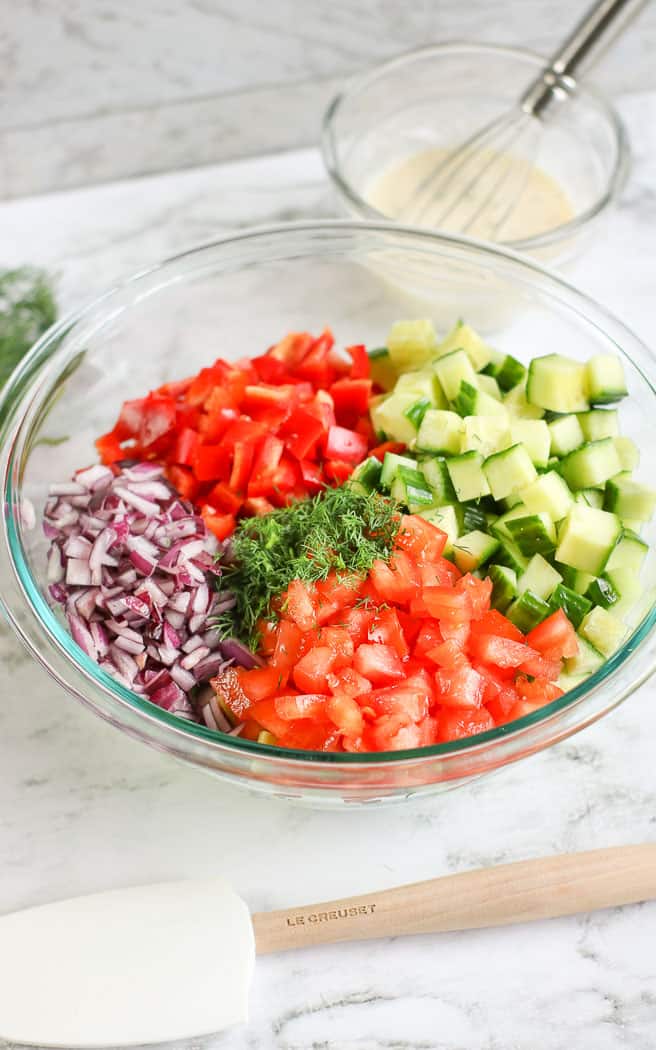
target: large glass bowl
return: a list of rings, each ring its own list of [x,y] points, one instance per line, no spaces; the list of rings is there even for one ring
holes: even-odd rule
[[[50,482],[95,459],[94,438],[112,425],[123,400],[195,371],[219,355],[231,358],[259,353],[290,330],[332,328],[340,344],[381,345],[394,319],[431,315],[442,330],[460,316],[481,328],[488,341],[522,358],[555,350],[581,358],[606,350],[623,355],[630,395],[622,410],[623,430],[635,439],[648,463],[656,451],[656,394],[648,376],[655,366],[645,346],[604,308],[526,260],[490,246],[384,224],[317,222],[248,232],[190,251],[128,281],[48,331],[14,374],[0,401],[0,480],[4,497],[0,544],[0,591],[3,610],[31,654],[67,691],[119,729],[200,769],[264,793],[332,804],[404,798],[461,784],[564,739],[618,705],[652,672],[656,658],[654,597],[646,599],[629,640],[593,677],[562,698],[512,724],[463,741],[419,750],[369,755],[285,751],[223,735],[176,718],[120,686],[79,649],[46,599],[45,541],[39,524]],[[645,593],[656,578],[652,555],[645,567]]]
[[[416,49],[381,64],[352,79],[332,101],[324,117],[322,141],[323,159],[343,210],[350,217],[365,220],[392,219],[368,203],[368,191],[377,176],[414,155],[433,148],[452,149],[513,107],[546,62],[535,53],[519,49],[471,42],[450,42]],[[565,191],[573,210],[572,219],[539,233],[503,245],[531,255],[543,264],[564,266],[583,250],[622,188],[628,168],[628,142],[622,122],[609,101],[585,83],[546,118],[541,126],[537,151],[529,157]],[[511,142],[502,135],[498,143],[520,158],[529,140],[521,136]]]

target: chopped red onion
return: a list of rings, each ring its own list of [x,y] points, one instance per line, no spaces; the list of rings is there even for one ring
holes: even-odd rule
[[[240,665],[248,669],[262,666],[262,661],[250,650],[242,643],[235,639],[229,639],[220,642],[220,647],[225,659],[231,659]]]

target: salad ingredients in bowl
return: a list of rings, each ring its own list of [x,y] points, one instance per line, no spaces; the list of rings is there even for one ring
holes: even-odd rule
[[[492,347],[461,321],[440,342],[430,320],[394,323],[385,346],[367,352],[363,343],[339,351],[331,334],[291,333],[260,356],[231,363],[219,359],[199,373],[124,403],[114,427],[95,442],[103,462],[77,471],[72,481],[53,484],[45,509],[50,597],[63,606],[73,639],[114,678],[167,711],[270,746],[338,752],[385,752],[451,742],[511,723],[560,697],[600,667],[624,640],[627,617],[641,592],[637,568],[646,548],[638,533],[655,508],[656,492],[632,477],[639,450],[621,431],[616,403],[628,393],[620,359],[608,353],[581,363],[558,353],[539,356],[526,364]]]

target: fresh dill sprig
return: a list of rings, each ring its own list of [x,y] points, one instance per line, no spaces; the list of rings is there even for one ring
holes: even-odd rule
[[[5,383],[16,366],[42,333],[54,323],[57,312],[55,302],[47,276],[41,271],[27,266],[12,270],[0,271],[0,388]]]
[[[273,614],[272,603],[295,578],[310,583],[325,579],[333,570],[342,578],[365,575],[376,559],[389,559],[400,524],[398,509],[393,502],[376,493],[363,494],[346,485],[263,516],[242,520],[233,538],[230,564],[223,565],[219,588],[236,596],[236,606],[216,622],[222,636],[234,636],[254,647],[258,644],[257,625],[262,618]]]

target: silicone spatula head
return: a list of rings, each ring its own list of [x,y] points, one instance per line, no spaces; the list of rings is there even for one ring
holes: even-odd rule
[[[202,1036],[246,1020],[249,990],[255,959],[253,931],[247,906],[223,880],[159,884],[101,893],[29,909],[0,918],[0,1036],[10,1041],[62,1048],[126,1046]]]

